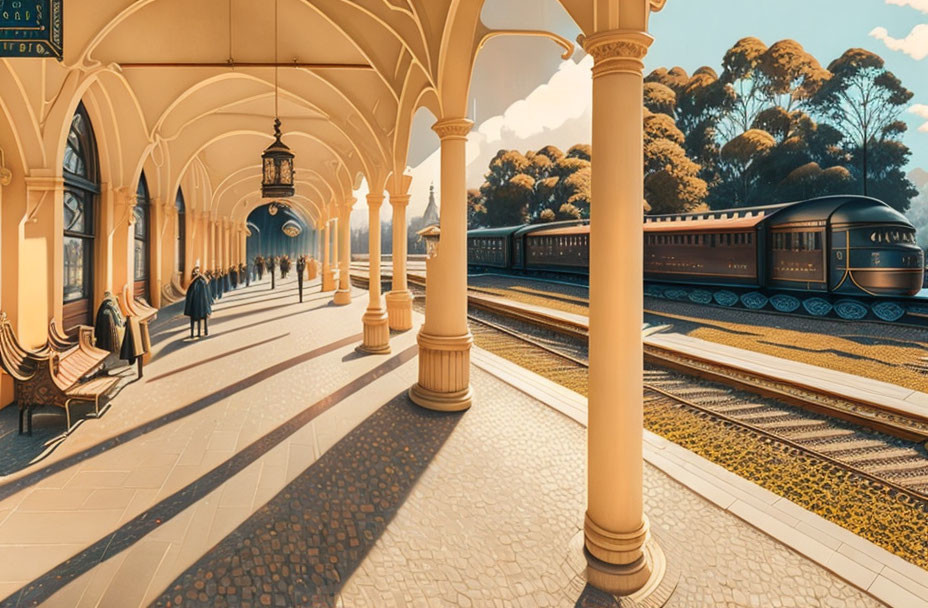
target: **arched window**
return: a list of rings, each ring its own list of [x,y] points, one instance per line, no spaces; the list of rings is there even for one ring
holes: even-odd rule
[[[185,273],[186,230],[185,213],[185,205],[182,190],[178,187],[175,203],[177,214],[177,237],[175,251],[176,267],[181,274]]]
[[[150,301],[149,284],[149,273],[150,197],[144,173],[142,173],[139,180],[137,191],[137,198],[134,215],[134,295]]]
[[[63,165],[64,190],[63,199],[63,257],[64,265],[63,288],[63,328],[70,328],[79,324],[93,324],[93,295],[94,241],[96,230],[96,216],[97,198],[100,192],[96,148],[92,127],[82,102],[74,114],[66,143]]]

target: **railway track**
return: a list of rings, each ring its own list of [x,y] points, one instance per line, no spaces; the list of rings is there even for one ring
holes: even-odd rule
[[[682,408],[694,415],[722,421],[754,435],[760,440],[773,440],[832,464],[873,482],[886,485],[928,507],[928,453],[923,445],[855,425],[778,401],[651,365],[644,372],[644,407],[670,401],[674,407]],[[511,359],[553,380],[584,392],[587,362],[579,356],[562,352],[556,346],[525,336],[502,325],[471,315],[471,327],[477,345]]]
[[[749,373],[716,361],[685,354],[646,341],[644,351],[646,362],[706,380],[736,388],[813,412],[844,420],[877,431],[915,442],[925,442],[928,438],[928,418],[914,413],[890,408],[880,403],[851,398],[773,376]],[[548,312],[539,307],[527,307],[512,303],[492,291],[472,288],[468,296],[470,313],[479,311],[483,314],[505,318],[523,329],[520,333],[530,333],[538,330],[563,337],[560,343],[575,341],[585,346],[588,339],[588,327],[586,323],[552,311]],[[354,275],[352,279],[358,286],[367,287],[367,277]],[[425,280],[417,276],[411,286],[422,288]],[[553,344],[559,340],[548,339]],[[924,368],[928,373],[928,361]]]

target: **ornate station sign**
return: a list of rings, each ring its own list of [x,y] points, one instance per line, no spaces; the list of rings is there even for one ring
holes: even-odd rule
[[[0,57],[43,57],[61,59],[63,47],[62,42],[62,0],[0,0]]]

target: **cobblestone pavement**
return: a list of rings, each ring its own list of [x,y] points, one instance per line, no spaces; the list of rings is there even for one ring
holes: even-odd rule
[[[584,506],[585,432],[581,426],[475,368],[475,406],[463,415],[434,415],[409,405],[402,392],[415,379],[414,332],[394,335],[390,357],[363,357],[354,353],[366,297],[340,309],[329,304],[331,295],[314,292],[299,306],[293,285],[282,281],[273,293],[266,284],[224,297],[205,340],[187,340],[185,319],[168,310],[153,329],[156,354],[142,381],[127,384],[104,415],[81,424],[50,456],[0,480],[0,599],[0,605],[41,605],[54,607],[228,606],[604,606],[604,598],[584,588],[577,574],[577,543]],[[646,466],[645,487],[650,521],[682,575],[672,606],[873,606],[877,603]]]
[[[300,476],[175,581],[153,605],[160,607],[191,606],[220,608],[252,604],[271,606],[334,606],[336,592],[384,530],[409,491],[458,422],[461,414],[436,414],[413,406],[402,393],[357,427]]]
[[[339,595],[345,607],[464,606],[504,606],[523,607],[616,605],[591,591],[582,594],[568,547],[581,529],[585,502],[585,430],[578,424],[475,369],[473,379],[476,398],[383,535]],[[796,606],[800,608],[877,606],[881,604],[686,489],[648,465],[645,470],[646,511],[681,578],[668,606],[680,608]]]

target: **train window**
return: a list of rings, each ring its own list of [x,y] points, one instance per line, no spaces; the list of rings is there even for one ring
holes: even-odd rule
[[[814,235],[814,250],[818,251],[822,250],[822,233],[816,232]]]
[[[725,235],[726,239],[726,246],[731,246],[732,244],[732,237],[731,233],[728,233]]]
[[[710,237],[710,246],[714,248],[715,246],[716,248],[716,236],[715,234],[711,234]]]
[[[753,236],[750,232],[746,236],[748,246],[752,244]]]

